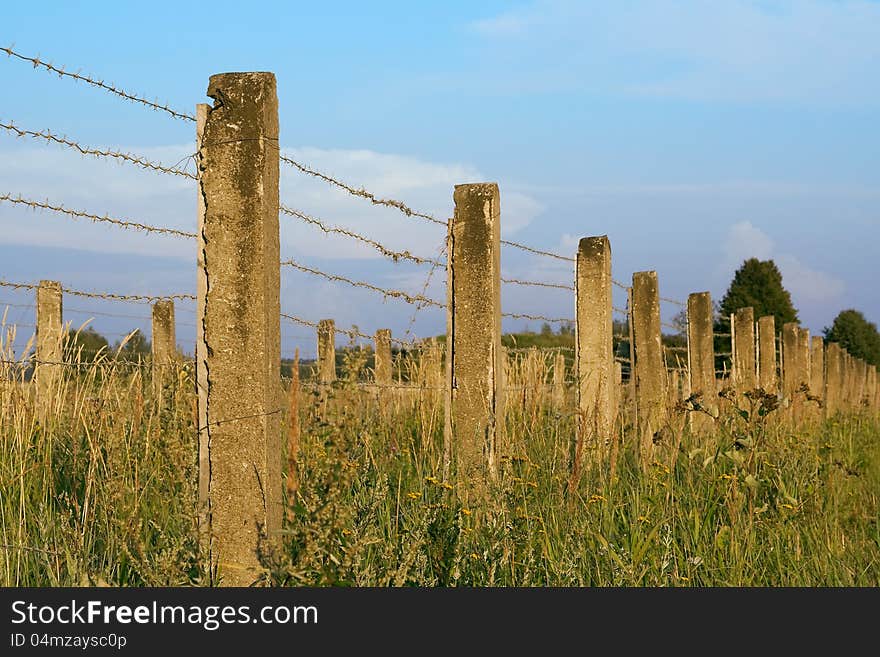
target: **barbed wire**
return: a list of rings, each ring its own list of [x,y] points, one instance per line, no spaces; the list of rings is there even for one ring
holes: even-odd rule
[[[623,283],[614,279],[612,279],[612,284],[620,288],[629,291],[630,287]]]
[[[334,323],[334,333],[345,335],[352,339],[357,338],[363,339],[369,341],[373,341],[376,336],[371,336],[354,329],[345,329],[336,327]],[[281,312],[281,317],[296,324],[312,328],[316,330],[319,328],[319,323],[308,320],[287,313]],[[396,338],[392,337],[391,342],[410,348],[421,346],[414,341],[409,342]]]
[[[4,301],[0,301],[0,306],[5,306],[21,308],[28,308],[35,309],[37,305],[33,304],[18,304]]]
[[[97,293],[78,290],[62,287],[62,293],[70,295],[88,298],[130,302],[145,302],[149,303],[166,300],[196,300],[195,295],[187,294],[155,295],[126,295],[111,293]],[[0,279],[0,287],[15,289],[37,290],[41,286],[31,283],[17,283]]]
[[[395,262],[402,260],[408,260],[420,265],[427,264],[443,264],[434,260],[413,255],[408,251],[396,251],[372,239],[351,230],[333,226],[329,226],[316,218],[282,204],[279,210],[284,214],[297,218],[309,224],[317,227],[325,233],[336,233],[359,241],[370,246]]]
[[[516,319],[524,319],[554,323],[573,323],[574,319],[562,318],[552,318],[540,315],[536,315],[517,313],[502,313],[501,316],[504,317]]]
[[[181,169],[174,167],[167,167],[159,163],[153,162],[143,157],[119,151],[96,149],[81,145],[65,137],[56,135],[49,130],[39,131],[26,130],[18,127],[12,122],[8,123],[0,122],[0,127],[21,137],[27,136],[36,139],[42,139],[51,143],[56,143],[73,149],[84,155],[90,155],[96,157],[114,158],[146,169],[161,173],[180,176],[197,181],[197,176]]]
[[[681,307],[687,307],[687,303],[674,299],[660,296],[658,297],[660,301],[668,302]]]
[[[21,360],[0,359],[0,364],[7,365],[17,366],[24,369],[30,368],[34,365],[46,365],[67,367],[73,369],[107,367],[117,367],[148,368],[161,367],[172,368],[194,363],[196,361],[183,360],[178,363],[158,363],[122,360],[114,358],[103,358],[92,361],[71,362],[65,361],[54,361],[37,359],[33,357],[29,357]]]
[[[164,112],[175,118],[184,120],[195,121],[195,116],[171,109],[167,104],[161,105],[157,102],[151,101],[141,96],[129,93],[112,84],[108,84],[101,80],[97,80],[89,76],[65,71],[63,67],[57,67],[38,58],[26,56],[14,50],[10,47],[0,47],[0,51],[4,52],[10,57],[14,57],[31,63],[35,69],[43,67],[47,72],[57,73],[60,77],[67,77],[72,79],[106,91],[119,97],[145,106],[155,110]]]
[[[372,193],[363,188],[355,188],[326,174],[311,168],[291,158],[281,155],[280,160],[306,174],[318,178],[347,192],[352,195],[367,199],[374,205],[380,205],[397,209],[407,216],[411,216],[421,218],[436,224],[446,226],[447,223],[427,214],[415,211],[402,202],[394,199],[384,199],[378,198]]]
[[[573,291],[575,290],[574,286],[552,283],[506,278],[502,277],[501,282],[509,284],[514,284],[524,286],[531,286],[549,288],[555,288]]]
[[[303,272],[318,276],[334,282],[343,282],[352,286],[370,290],[381,294],[385,297],[388,297],[400,299],[410,304],[416,304],[421,303],[435,307],[442,308],[446,306],[434,300],[419,294],[415,296],[403,291],[379,287],[363,281],[357,281],[341,276],[324,272],[301,264],[291,259],[279,263],[284,266],[289,266]]]
[[[446,255],[447,249],[447,242],[444,240],[438,252],[438,258],[435,259],[425,279],[421,292],[421,296],[426,296],[432,279],[436,271],[441,265],[440,259]],[[410,317],[404,335],[408,339],[413,340],[412,333],[418,314],[426,307],[425,304],[417,304]],[[444,265],[448,263],[441,263]]]
[[[184,238],[195,238],[196,234],[169,228],[153,226],[133,221],[112,218],[107,215],[99,216],[82,211],[69,209],[62,206],[51,205],[48,201],[44,202],[24,198],[20,195],[15,197],[9,194],[1,194],[0,202],[5,201],[10,203],[24,205],[34,209],[48,210],[75,218],[83,218],[88,219],[95,223],[109,223],[126,229],[139,230],[149,233],[155,233]]]
[[[623,309],[615,306],[612,306],[613,313],[614,312],[616,312],[625,316],[626,317],[630,316],[629,315],[629,311],[627,309]]]
[[[510,246],[524,251],[543,256],[569,262],[575,262],[575,258],[560,255],[552,252],[536,249],[517,242],[501,239],[500,243],[504,245]]]

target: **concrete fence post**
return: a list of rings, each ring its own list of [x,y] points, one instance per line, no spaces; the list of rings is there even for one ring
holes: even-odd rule
[[[46,417],[52,410],[51,404],[56,390],[61,381],[63,356],[64,339],[62,305],[62,290],[61,283],[57,281],[41,280],[36,292],[36,361],[34,375],[36,383],[36,400],[41,417]]]
[[[843,359],[839,343],[831,342],[827,346],[825,352],[825,382],[824,386],[825,408],[825,416],[830,417],[835,413],[841,410],[841,406],[843,393]]]
[[[655,438],[659,438],[666,419],[666,374],[661,333],[658,280],[656,271],[634,272],[632,281],[633,297],[633,322],[635,346],[634,353],[635,361],[634,365],[639,421],[638,430],[642,466],[646,468],[653,458]]]
[[[278,107],[275,76],[270,73],[228,73],[211,76],[207,94],[216,101],[207,114],[198,155],[199,192],[204,202],[204,220],[200,238],[206,281],[198,290],[202,312],[206,387],[198,389],[204,400],[209,458],[208,485],[211,543],[211,562],[223,585],[249,585],[262,578],[264,571],[258,555],[266,540],[275,540],[281,528],[282,508],[281,456],[280,299]]]
[[[609,454],[609,448],[614,437],[613,384],[614,373],[611,256],[611,247],[607,236],[583,237],[579,243],[576,261],[576,316],[575,329],[578,432],[573,462],[573,475],[577,477],[583,459],[593,462],[603,462]]]
[[[755,328],[754,311],[752,307],[745,307],[737,310],[732,317],[732,335],[736,337],[733,346],[732,371],[735,390],[740,394],[753,390],[757,387],[757,363],[755,351]]]
[[[374,382],[380,386],[390,386],[392,382],[392,363],[391,340],[391,329],[378,329],[375,334],[374,339],[375,346],[374,355]]]
[[[782,325],[782,352],[783,374],[783,397],[788,400],[789,404],[793,407],[802,375],[798,369],[798,336],[799,328],[796,322],[789,322]]]
[[[503,446],[505,411],[503,363],[504,353],[501,342],[500,241],[500,195],[498,185],[494,183],[456,185],[454,191],[454,213],[448,225],[447,240],[447,392],[444,443],[444,471],[448,472],[454,458],[457,464],[459,480],[466,498],[471,490],[479,497],[487,472],[492,478],[497,475],[497,453]]]
[[[811,342],[811,347],[810,360],[811,364],[810,371],[810,389],[813,396],[818,397],[820,408],[824,408],[826,404],[825,393],[825,360],[824,356],[825,350],[823,337],[817,336],[813,336]]]
[[[715,366],[713,309],[710,292],[690,293],[687,305],[689,393],[698,396],[697,402],[706,412],[700,411],[690,414],[691,427],[697,433],[706,433],[711,427],[713,422],[709,415],[717,417],[718,409],[717,388],[715,376]]]
[[[317,357],[318,377],[319,383],[325,384],[329,384],[337,380],[336,371],[335,322],[332,318],[319,320],[317,331]]]
[[[774,394],[778,391],[775,317],[771,315],[758,318],[758,384],[761,389],[770,394]]]
[[[867,364],[863,359],[859,358],[856,361],[857,388],[855,397],[858,410],[862,410],[865,406],[867,387]]]
[[[169,299],[157,301],[152,307],[151,355],[152,359],[152,375],[154,395],[161,403],[163,390],[166,382],[170,380],[169,366],[175,361],[176,351],[175,318],[173,301]]]

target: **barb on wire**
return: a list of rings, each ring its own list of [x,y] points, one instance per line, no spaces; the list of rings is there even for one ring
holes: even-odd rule
[[[336,233],[357,240],[370,246],[386,257],[396,262],[400,260],[408,260],[420,265],[427,264],[439,266],[444,263],[435,260],[416,256],[407,251],[395,251],[370,238],[350,230],[334,226],[329,226],[318,219],[282,204],[279,210],[284,214],[297,218],[309,224],[317,227],[325,233]]]
[[[416,295],[411,295],[404,291],[382,288],[363,281],[356,281],[339,275],[331,274],[305,266],[291,259],[279,263],[284,266],[289,266],[300,271],[321,277],[331,281],[343,282],[352,286],[367,289],[381,294],[386,297],[398,298],[410,304],[416,304],[421,303],[435,307],[441,308],[445,306],[432,299],[426,297],[420,294]]]
[[[536,315],[516,313],[502,313],[502,317],[506,317],[516,319],[524,319],[554,323],[570,323],[574,320],[566,318],[551,318],[540,315]]]
[[[55,73],[62,77],[66,77],[106,91],[121,98],[140,104],[155,110],[164,112],[175,118],[184,120],[195,121],[195,116],[171,109],[167,104],[160,104],[135,94],[129,93],[115,86],[79,73],[72,73],[65,71],[63,67],[57,67],[38,58],[26,56],[14,50],[10,47],[0,47],[0,51],[4,52],[10,57],[14,57],[31,63],[35,69],[42,68],[49,72]]]
[[[549,283],[516,279],[510,279],[501,277],[501,281],[504,283],[513,284],[524,286],[530,286],[550,288],[555,288],[573,291],[575,290],[574,286],[553,283]]]
[[[666,302],[682,307],[687,307],[687,303],[674,299],[660,296],[658,300]]]
[[[48,202],[42,202],[24,198],[20,195],[15,197],[9,194],[4,194],[0,196],[0,201],[16,204],[25,205],[33,209],[39,209],[48,210],[75,218],[83,218],[88,219],[95,223],[109,223],[126,229],[139,230],[149,233],[155,233],[184,238],[195,238],[197,234],[164,227],[158,227],[126,220],[112,218],[107,215],[99,216],[82,211],[69,209],[59,205],[53,205]]]
[[[574,258],[569,257],[554,253],[533,248],[520,243],[508,240],[500,240],[501,244],[507,245],[527,252],[568,262],[575,262]]]
[[[126,295],[111,293],[97,293],[78,290],[62,287],[63,294],[88,298],[118,301],[143,302],[153,302],[165,300],[196,300],[195,295],[187,294],[178,294],[151,296],[152,295]],[[0,287],[15,289],[37,290],[40,285],[29,283],[16,283],[0,279]]]
[[[174,167],[167,167],[159,163],[153,162],[145,158],[127,153],[107,149],[103,150],[80,145],[76,142],[54,134],[50,130],[38,131],[27,130],[17,127],[13,122],[7,123],[0,122],[0,127],[20,137],[26,136],[36,139],[42,139],[51,143],[56,143],[73,149],[84,155],[113,158],[156,172],[184,177],[193,180],[197,180],[197,176],[181,169]]]
[[[378,198],[372,193],[363,188],[357,189],[328,175],[307,166],[288,157],[281,155],[280,160],[306,174],[318,178],[347,192],[352,195],[368,199],[372,204],[395,208],[407,216],[411,216],[421,218],[436,224],[446,226],[447,222],[438,219],[430,215],[413,210],[401,201],[390,199],[384,199]]]

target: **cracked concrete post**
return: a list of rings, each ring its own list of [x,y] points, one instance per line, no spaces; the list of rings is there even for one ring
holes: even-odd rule
[[[203,553],[210,554],[210,525],[209,510],[210,458],[208,440],[208,349],[205,337],[205,326],[208,273],[205,264],[206,243],[205,236],[205,198],[202,193],[197,193],[197,299],[196,344],[195,349],[196,365],[197,416],[199,478],[198,493],[198,518],[200,543]],[[196,134],[197,150],[201,153],[204,131],[210,106],[206,104],[196,104]],[[197,166],[197,174],[201,180],[202,174],[201,169]]]
[[[493,477],[497,475],[497,456],[503,440],[505,409],[503,363],[505,356],[501,343],[500,264],[500,195],[498,185],[494,183],[456,185],[454,191],[455,212],[448,225],[447,244],[447,336],[447,395],[444,446],[444,471],[448,472],[453,459],[457,462],[459,480],[466,490],[478,490],[488,473]]]
[[[783,397],[793,403],[797,389],[800,383],[801,375],[798,369],[797,359],[798,349],[798,336],[799,328],[796,322],[788,322],[783,325],[782,330],[782,340],[783,380]]]
[[[767,393],[774,394],[778,393],[777,362],[776,335],[775,326],[775,317],[771,315],[759,318],[757,323],[758,327],[758,386]]]
[[[41,280],[36,292],[36,361],[42,361],[35,364],[34,374],[36,385],[36,400],[41,417],[45,417],[52,412],[52,403],[55,391],[61,381],[63,355],[64,337],[62,313],[62,290],[61,283],[57,281]]]
[[[555,356],[553,368],[553,393],[552,397],[555,408],[560,409],[564,407],[565,397],[565,358],[563,353],[559,352]]]
[[[604,236],[583,237],[579,242],[576,260],[576,320],[575,327],[577,399],[579,422],[574,464],[576,468],[587,461],[604,462],[609,455],[609,448],[614,437],[614,415],[613,402],[614,379],[611,250],[609,238]]]
[[[152,307],[152,321],[151,344],[153,389],[155,398],[162,404],[163,390],[165,385],[170,379],[169,366],[175,361],[176,351],[175,320],[173,299],[157,301]]]
[[[824,341],[822,337],[818,336],[813,336],[811,342],[811,347],[810,360],[811,364],[810,373],[810,389],[812,395],[819,398],[820,408],[824,408],[826,403],[825,398],[825,376]]]
[[[658,279],[656,271],[634,272],[632,281],[633,297],[632,314],[635,344],[634,355],[635,361],[634,365],[638,411],[641,463],[645,468],[652,462],[655,437],[659,437],[666,420],[666,374],[661,334]]]
[[[264,572],[258,554],[266,538],[276,540],[282,524],[281,444],[279,209],[278,186],[279,173],[278,112],[275,75],[268,73],[226,73],[211,76],[207,94],[216,101],[207,114],[199,153],[200,187],[205,209],[201,240],[206,276],[203,305],[206,375],[206,406],[210,477],[208,487],[211,540],[211,561],[223,585],[249,585],[260,579]]]
[[[392,382],[392,364],[391,341],[391,329],[378,329],[375,334],[374,338],[375,346],[374,357],[375,361],[374,368],[374,382],[380,386],[390,386]]]
[[[703,434],[711,430],[714,421],[708,415],[716,416],[718,412],[717,386],[715,376],[713,309],[710,292],[700,292],[690,294],[688,298],[687,311],[689,387],[691,395],[699,395],[699,404],[707,411],[709,415],[701,411],[689,413],[692,431]]]
[[[835,342],[829,342],[825,351],[825,383],[824,387],[825,407],[825,416],[830,417],[835,413],[841,410],[842,397],[843,393],[842,383],[843,373],[843,360],[841,350],[839,344]]]
[[[335,323],[334,319],[323,319],[319,321],[317,331],[317,355],[318,377],[319,383],[326,384],[332,383],[337,380],[336,372]]]
[[[733,329],[732,333],[735,337],[733,347],[733,378],[735,388],[740,395],[757,387],[757,363],[755,351],[755,330],[754,309],[750,307],[737,309],[733,317]]]

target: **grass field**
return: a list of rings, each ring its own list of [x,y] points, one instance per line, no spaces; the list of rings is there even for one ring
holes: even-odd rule
[[[640,469],[629,427],[622,428],[622,449],[613,481],[604,466],[588,467],[573,490],[569,484],[568,454],[575,425],[574,413],[554,409],[532,368],[514,369],[512,376],[535,376],[510,396],[501,478],[480,508],[463,508],[441,474],[443,404],[437,391],[372,390],[351,380],[326,391],[303,384],[299,406],[298,491],[287,500],[288,514],[280,547],[265,550],[265,582],[275,585],[412,586],[681,586],[878,585],[880,581],[880,422],[864,412],[814,422],[795,432],[784,428],[772,412],[765,420],[747,420],[730,408],[723,413],[711,438],[697,438],[680,429],[683,417],[673,424],[673,445],[681,438],[677,457]],[[0,373],[0,586],[112,585],[200,585],[206,581],[195,521],[197,462],[192,371],[182,366],[164,391],[169,402],[161,407],[152,397],[149,370],[100,363],[65,369],[46,420],[40,422],[28,385],[9,367]]]

